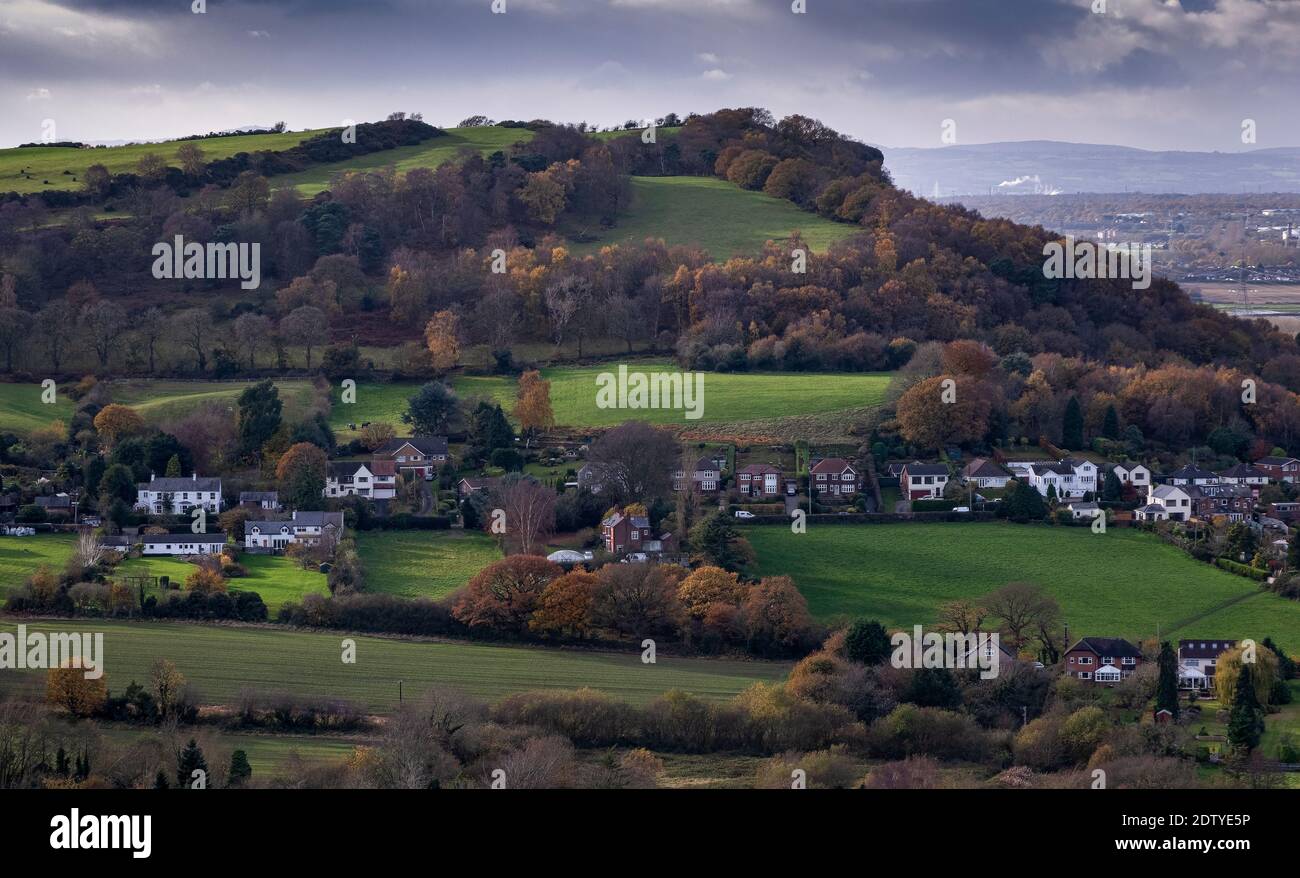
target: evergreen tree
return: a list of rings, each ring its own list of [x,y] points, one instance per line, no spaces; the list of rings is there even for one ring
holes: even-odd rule
[[[55,767],[55,773],[62,777],[67,777],[69,773],[69,762],[67,754],[64,748],[61,745],[56,752]]]
[[[1247,754],[1259,744],[1263,728],[1262,713],[1256,697],[1249,664],[1243,663],[1238,677],[1236,691],[1228,722],[1228,741],[1241,754]]]
[[[228,772],[229,786],[239,786],[246,782],[252,775],[253,771],[244,750],[236,750],[232,753]]]
[[[902,696],[902,700],[923,707],[931,707],[947,709],[955,709],[960,707],[962,703],[961,689],[954,675],[947,668],[921,668],[913,671],[907,688]]]
[[[193,772],[197,770],[207,771],[207,764],[202,751],[197,744],[195,739],[191,739],[178,757],[177,778],[178,786],[188,789],[193,780]]]
[[[1113,469],[1107,471],[1103,482],[1102,495],[1103,500],[1115,502],[1123,499],[1123,483]]]
[[[1047,507],[1042,496],[1035,487],[1024,481],[1016,481],[1014,489],[1004,502],[1007,516],[1012,519],[1018,521],[1043,519],[1047,513]]]
[[[844,652],[847,659],[868,665],[877,665],[886,661],[892,652],[892,648],[889,636],[885,628],[876,620],[857,619],[852,623],[845,635]]]
[[[169,789],[170,785],[169,781],[164,771],[160,769],[156,775],[153,789]]]
[[[1275,654],[1278,660],[1278,674],[1281,681],[1293,679],[1296,675],[1296,663],[1273,641],[1271,637],[1266,637],[1261,643]]]
[[[491,456],[491,452],[499,448],[513,448],[514,434],[504,413],[499,404],[486,400],[479,402],[471,413],[468,434],[468,457],[479,460],[486,460]]]
[[[277,390],[272,381],[266,380],[246,388],[238,398],[238,419],[239,453],[247,458],[255,457],[263,445],[281,425],[282,404]]]
[[[1119,419],[1114,405],[1108,405],[1101,430],[1101,435],[1105,438],[1113,440],[1117,440],[1120,435]]]
[[[178,478],[183,475],[181,463],[179,456],[174,454],[170,458],[167,463],[165,473],[166,477],[173,478]]]
[[[715,512],[702,520],[689,531],[691,548],[707,562],[731,571],[737,571],[752,559],[752,551],[748,542],[721,512]]]
[[[1159,675],[1156,696],[1156,710],[1168,709],[1176,720],[1180,712],[1177,687],[1178,679],[1178,670],[1177,659],[1170,643],[1166,640],[1161,646],[1158,661]]]
[[[1077,396],[1072,396],[1067,404],[1063,418],[1062,435],[1063,444],[1070,450],[1081,450],[1084,446],[1084,421],[1080,405]]]

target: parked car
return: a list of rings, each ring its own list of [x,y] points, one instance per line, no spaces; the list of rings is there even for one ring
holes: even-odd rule
[[[958,513],[967,513],[971,512],[970,507],[966,506],[957,506],[952,509],[953,512]]]
[[[737,510],[734,514],[735,517],[739,519],[751,519],[755,518],[755,514],[746,510]]]

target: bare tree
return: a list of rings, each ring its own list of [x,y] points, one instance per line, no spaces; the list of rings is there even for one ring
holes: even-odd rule
[[[578,276],[569,276],[546,288],[544,295],[544,300],[557,348],[561,346],[565,332],[581,308],[585,307],[592,295],[591,284]]]
[[[235,320],[233,328],[235,338],[239,349],[247,354],[250,369],[256,369],[256,356],[258,349],[269,343],[274,328],[270,319],[263,315],[247,313],[241,315]]]
[[[995,591],[979,601],[993,618],[1000,620],[1001,625],[1010,635],[1014,647],[1021,648],[1041,627],[1049,631],[1059,614],[1059,607],[1051,597],[1045,594],[1040,586],[1026,582],[1012,582]]]
[[[135,328],[137,335],[147,351],[149,374],[155,373],[156,354],[158,344],[164,335],[166,328],[166,319],[161,310],[156,307],[151,307],[137,320]]]
[[[119,340],[128,328],[127,316],[122,307],[111,301],[100,299],[85,306],[81,313],[81,321],[87,333],[87,337],[96,353],[100,366],[106,368]]]
[[[591,445],[588,461],[595,471],[598,483],[602,485],[602,495],[608,494],[613,502],[645,501],[668,496],[672,488],[672,477],[678,463],[678,445],[672,434],[640,421],[629,421],[606,432]]]
[[[280,321],[280,331],[290,342],[304,346],[306,355],[306,368],[310,370],[311,366],[313,346],[328,343],[329,322],[325,313],[320,309],[310,305],[304,305],[294,309]]]
[[[64,299],[50,301],[39,313],[36,320],[40,328],[40,335],[52,367],[56,372],[60,370],[67,347],[75,334],[77,321],[75,309]]]
[[[206,367],[207,349],[207,342],[211,329],[211,317],[204,309],[192,308],[181,312],[172,318],[171,327],[179,343],[193,352],[198,371],[204,371]]]
[[[556,492],[530,477],[511,476],[507,478],[501,487],[494,492],[493,499],[506,518],[504,538],[510,554],[539,554],[549,536],[554,532]],[[492,528],[492,517],[489,515],[488,528]]]

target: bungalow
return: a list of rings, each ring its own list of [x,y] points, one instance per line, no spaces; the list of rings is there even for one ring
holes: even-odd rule
[[[1066,651],[1064,665],[1067,674],[1082,680],[1088,680],[1100,683],[1115,683],[1130,676],[1143,660],[1140,650],[1124,639],[1116,638],[1084,637]]]
[[[1255,461],[1255,467],[1263,472],[1273,481],[1295,482],[1300,476],[1300,459],[1289,457],[1265,457]]]
[[[187,516],[193,508],[201,507],[214,514],[221,512],[221,479],[213,477],[199,478],[195,472],[188,480],[182,477],[158,478],[151,474],[150,482],[137,484],[137,499],[135,507],[156,515],[174,514]]]
[[[1182,486],[1204,486],[1218,484],[1218,476],[1212,472],[1200,469],[1194,465],[1187,465],[1167,475],[1166,482],[1173,485]]]
[[[1145,522],[1164,521],[1169,519],[1169,510],[1162,505],[1154,503],[1150,503],[1134,510],[1134,519],[1141,522]]]
[[[857,493],[861,486],[861,477],[856,468],[843,458],[834,457],[812,461],[809,472],[812,487],[815,492],[835,496],[849,496]],[[948,472],[944,469],[945,480]]]
[[[1128,462],[1105,464],[1109,471],[1114,472],[1121,484],[1130,485],[1139,492],[1147,490],[1151,483],[1151,473],[1149,469],[1140,463]]]
[[[466,477],[459,480],[456,485],[457,495],[462,499],[468,497],[477,492],[485,491],[490,492],[500,486],[502,479],[498,477],[482,477],[472,478]]]
[[[1256,489],[1269,483],[1269,475],[1261,469],[1249,464],[1238,464],[1218,474],[1219,482],[1223,484],[1238,484],[1251,486]]]
[[[1222,654],[1236,647],[1236,640],[1197,639],[1195,640],[1180,640],[1178,646],[1178,662],[1180,669],[1180,683],[1182,688],[1209,688],[1213,686],[1216,666]],[[1184,680],[1183,669],[1194,669],[1198,674],[1187,674]]]
[[[721,478],[721,467],[713,457],[706,456],[700,458],[695,462],[690,482],[693,489],[703,492],[714,492],[719,489]],[[673,473],[674,491],[683,491],[686,485],[685,474],[679,469]]]
[[[180,533],[109,536],[102,538],[101,545],[125,551],[138,542],[142,545],[142,554],[148,556],[181,556],[219,554],[223,552],[226,544],[226,534],[221,532],[202,534]]]
[[[392,499],[396,493],[396,464],[393,460],[380,459],[368,464],[361,461],[345,461],[333,462],[329,465],[324,491],[325,497],[339,497],[353,495],[379,500]]]
[[[1073,502],[1067,505],[1067,508],[1074,520],[1078,520],[1083,518],[1094,519],[1105,514],[1097,502]]]
[[[322,543],[332,545],[342,536],[344,529],[343,512],[294,511],[290,520],[246,521],[244,525],[245,549],[278,552],[293,544],[315,545]]]
[[[961,475],[964,480],[981,488],[1003,489],[1013,477],[1010,472],[995,462],[986,458],[975,458],[961,470]]]
[[[1192,505],[1191,496],[1187,491],[1180,487],[1172,485],[1153,485],[1148,490],[1147,505],[1138,510],[1138,520],[1159,520],[1146,518],[1141,514],[1153,505],[1162,507],[1165,511],[1164,517],[1176,521],[1187,521],[1192,515]]]
[[[394,462],[399,472],[412,472],[423,478],[431,478],[437,469],[449,459],[448,444],[446,437],[424,436],[391,439],[374,452],[375,461],[386,460]]]
[[[914,460],[904,466],[900,479],[900,490],[911,500],[940,498],[949,479],[948,469],[946,465],[938,464],[927,464]]]
[[[239,505],[248,508],[258,508],[273,511],[278,511],[282,508],[279,502],[277,491],[242,491],[239,495]]]
[[[783,491],[783,482],[782,473],[779,468],[769,464],[750,464],[737,472],[737,489],[742,495],[758,497],[774,497],[781,496]]]

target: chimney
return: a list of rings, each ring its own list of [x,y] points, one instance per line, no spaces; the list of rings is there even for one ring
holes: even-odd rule
[[[195,481],[197,480],[197,473],[196,471],[192,473],[192,480]]]
[[[155,473],[151,472],[150,479],[151,483],[152,482],[154,481],[156,476]]]

